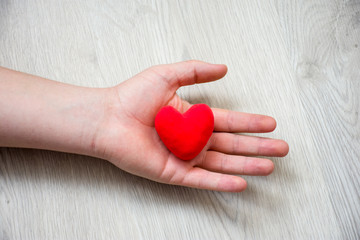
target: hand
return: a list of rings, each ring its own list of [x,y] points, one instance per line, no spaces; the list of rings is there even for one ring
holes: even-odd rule
[[[200,154],[190,161],[183,161],[174,156],[165,146],[160,139],[154,127],[154,118],[162,106],[170,105],[183,113],[190,108],[191,104],[183,100],[176,94],[176,90],[182,86],[213,81],[221,78],[227,73],[227,67],[223,65],[217,65],[196,61],[188,61],[179,63],[152,67],[115,87],[110,89],[103,119],[96,131],[93,146],[96,156],[106,159],[123,170],[158,182],[212,190],[236,192],[245,190],[247,184],[242,177],[231,175],[268,175],[274,170],[274,164],[270,160],[249,156],[285,156],[288,152],[288,144],[282,140],[278,140],[232,134],[242,132],[272,132],[277,125],[273,118],[266,116],[242,113],[219,109],[213,109],[215,121],[214,131],[208,143]]]

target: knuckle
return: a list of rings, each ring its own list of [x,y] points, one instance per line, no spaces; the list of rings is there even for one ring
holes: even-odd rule
[[[239,152],[240,143],[239,136],[235,135],[233,141],[233,147],[232,151],[235,153]]]
[[[227,122],[227,131],[232,132],[234,130],[235,122],[235,118],[234,114],[231,114],[230,110],[227,114],[226,120]]]

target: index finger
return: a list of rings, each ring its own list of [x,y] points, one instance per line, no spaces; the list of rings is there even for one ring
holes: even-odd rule
[[[238,112],[222,109],[212,108],[213,113],[215,122],[214,123],[214,131],[225,132],[237,132],[258,133],[262,133],[269,132],[273,131],[276,127],[276,123],[275,119],[269,116],[254,114]]]

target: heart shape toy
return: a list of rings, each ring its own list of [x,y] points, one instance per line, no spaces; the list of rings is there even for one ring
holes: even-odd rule
[[[190,160],[196,157],[200,153],[207,143],[214,129],[214,118],[213,113],[209,106],[202,104],[195,104],[186,112],[183,115],[171,106],[166,106],[161,109],[156,116],[155,121],[155,127],[158,134],[165,145],[174,155],[183,160]]]

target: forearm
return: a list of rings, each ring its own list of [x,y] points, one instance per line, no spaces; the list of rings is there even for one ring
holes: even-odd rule
[[[100,125],[103,118],[104,109],[104,101],[106,101],[106,92],[110,89],[94,89],[69,85],[14,71],[0,67],[0,146],[9,147],[14,147],[35,148],[77,153],[82,154],[93,155],[93,143],[97,129]]]

